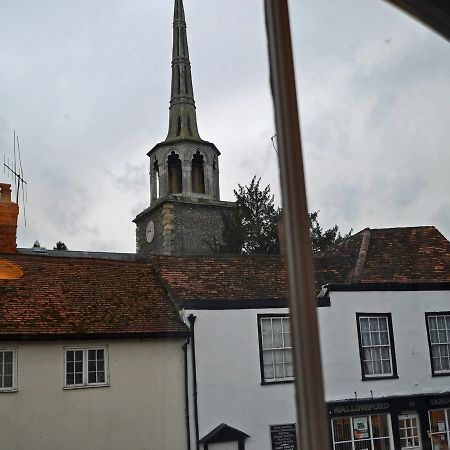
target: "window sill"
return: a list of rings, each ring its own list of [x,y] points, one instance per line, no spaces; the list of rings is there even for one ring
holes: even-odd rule
[[[265,381],[266,380],[261,381],[261,385],[265,386],[270,385],[283,384],[287,384],[294,383],[295,380],[293,379],[285,379],[287,380],[283,380]]]
[[[18,392],[18,389],[16,388],[12,388],[10,389],[0,389],[0,394],[14,393]]]
[[[64,385],[63,390],[77,390],[82,389],[101,388],[110,387],[110,384],[108,383],[104,383],[106,384],[88,385],[70,386],[65,386]]]
[[[382,380],[393,379],[399,379],[399,376],[397,375],[389,375],[387,376],[382,376],[364,377],[364,375],[361,379],[361,381],[365,382],[370,381]]]
[[[446,376],[450,376],[450,371],[445,371],[447,372],[436,372],[438,373],[434,372],[432,373],[432,377],[439,377]]]

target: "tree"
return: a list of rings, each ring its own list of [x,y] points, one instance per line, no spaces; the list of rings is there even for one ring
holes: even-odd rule
[[[69,251],[65,243],[61,241],[58,241],[54,247],[53,246],[53,250]]]
[[[238,183],[238,189],[233,191],[236,199],[236,207],[232,213],[224,215],[224,227],[222,235],[223,244],[220,250],[225,253],[262,254],[273,254],[279,252],[278,229],[277,225],[280,209],[274,206],[274,196],[270,193],[270,184],[261,190],[260,185],[261,178],[257,179],[255,175],[248,186],[242,186]]]
[[[257,179],[255,175],[248,186],[242,186],[238,184],[238,190],[234,190],[236,201],[236,207],[233,212],[223,216],[224,226],[222,233],[223,246],[214,245],[213,251],[218,251],[222,253],[263,254],[274,254],[279,252],[278,220],[282,209],[274,207],[274,197],[271,193],[269,185],[262,189],[260,187],[261,178]],[[351,235],[352,230],[342,236],[337,225],[329,229],[323,230],[318,221],[319,211],[309,213],[310,223],[310,235],[313,253],[326,250],[343,239]]]
[[[33,248],[41,248],[40,243],[38,240],[36,240],[33,245]]]
[[[346,234],[342,237],[337,224],[333,227],[326,230],[323,230],[318,221],[318,215],[319,211],[314,211],[316,212],[309,213],[310,223],[310,235],[313,254],[320,251],[324,251],[328,249],[333,245],[338,243],[347,237],[351,236],[353,229],[352,229]]]

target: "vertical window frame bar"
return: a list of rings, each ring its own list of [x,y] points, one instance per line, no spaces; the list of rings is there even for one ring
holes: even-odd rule
[[[319,450],[330,448],[328,419],[326,414],[318,324],[311,244],[309,234],[309,220],[306,193],[296,87],[290,30],[289,12],[287,0],[264,0],[270,71],[276,128],[279,146],[279,161],[286,241],[286,253],[288,269],[289,293],[288,297],[290,309],[293,364],[295,384],[295,396],[297,419],[297,446],[302,449]]]

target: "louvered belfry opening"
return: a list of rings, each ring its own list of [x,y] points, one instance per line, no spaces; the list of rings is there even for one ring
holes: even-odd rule
[[[192,163],[192,191],[195,193],[200,193],[205,194],[205,187],[204,164],[204,159],[203,154],[202,156],[198,150],[193,156]]]
[[[178,154],[172,151],[168,158],[168,163],[169,193],[171,194],[182,193],[182,166],[181,161]]]
[[[153,166],[153,174],[155,181],[156,199],[160,197],[160,181],[159,168],[159,164],[157,159],[155,159]]]

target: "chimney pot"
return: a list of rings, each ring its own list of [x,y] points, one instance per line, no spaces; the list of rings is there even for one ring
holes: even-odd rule
[[[11,203],[11,185],[6,183],[0,183],[0,202],[5,203]]]

